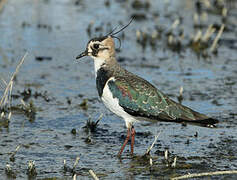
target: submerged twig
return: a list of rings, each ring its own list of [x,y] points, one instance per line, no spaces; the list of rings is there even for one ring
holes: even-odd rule
[[[1,126],[7,128],[9,127],[9,124],[12,113],[10,112],[7,117],[7,114],[3,111],[0,116],[0,128]]]
[[[27,117],[28,117],[30,121],[33,121],[35,118],[36,112],[37,110],[33,103],[33,101],[30,101],[30,102],[26,104],[24,100],[22,98],[21,100],[22,106],[19,107],[19,110],[22,110]]]
[[[13,170],[10,164],[6,164],[5,171],[6,174],[9,178],[14,179],[16,178],[16,174]]]
[[[220,175],[233,174],[237,174],[237,170],[230,170],[228,171],[221,171],[211,172],[201,173],[197,173],[189,174],[177,177],[171,178],[171,180],[176,180],[183,179],[192,178],[206,176]]]
[[[28,166],[27,173],[29,177],[35,177],[37,174],[35,164],[35,162],[30,160],[28,163]]]

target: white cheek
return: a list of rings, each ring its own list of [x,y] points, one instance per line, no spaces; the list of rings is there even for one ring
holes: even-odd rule
[[[93,57],[94,61],[95,77],[97,76],[97,72],[102,66],[105,62],[105,60],[100,58]]]

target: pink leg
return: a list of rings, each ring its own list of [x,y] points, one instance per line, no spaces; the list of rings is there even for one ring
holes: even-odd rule
[[[122,156],[121,155],[126,145],[127,144],[130,137],[130,129],[128,128],[127,132],[127,136],[122,147],[121,148],[121,149],[118,154],[118,156]]]
[[[134,146],[135,138],[135,130],[133,126],[132,125],[131,132],[131,155],[133,155]]]

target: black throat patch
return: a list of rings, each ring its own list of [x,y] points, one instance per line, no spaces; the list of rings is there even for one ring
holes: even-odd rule
[[[107,69],[101,68],[97,71],[96,84],[96,85],[98,92],[99,96],[101,97],[103,93],[103,89],[104,89],[106,83],[111,76],[109,75],[109,71],[105,70]]]

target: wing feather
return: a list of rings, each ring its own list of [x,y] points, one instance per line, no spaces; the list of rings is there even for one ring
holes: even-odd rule
[[[194,122],[208,124],[214,124],[218,122],[218,121],[208,117],[208,116],[199,113],[170,99],[164,94],[147,81],[137,76],[133,76],[121,77],[119,76],[114,79],[109,81],[108,84],[109,87],[112,92],[114,98],[118,98],[120,106],[122,106],[125,111],[133,116],[142,117],[154,120],[168,121],[181,122],[185,121],[190,122]]]

